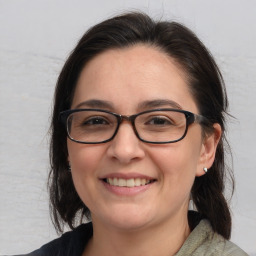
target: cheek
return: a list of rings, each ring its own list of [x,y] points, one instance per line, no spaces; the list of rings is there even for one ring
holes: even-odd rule
[[[90,209],[91,203],[96,199],[94,198],[96,189],[95,181],[97,178],[97,171],[99,168],[100,158],[101,160],[103,155],[104,150],[102,146],[96,145],[86,145],[72,142],[68,140],[68,147],[69,159],[72,171],[72,176],[75,188],[81,199],[85,203],[83,204],[87,205]]]
[[[81,172],[86,173],[90,172],[95,169],[102,155],[102,151],[104,151],[97,145],[86,145],[72,142],[68,142],[68,149],[69,159],[71,167],[74,172]]]
[[[164,200],[165,202],[169,202],[175,209],[175,206],[179,208],[181,204],[182,205],[188,205],[189,200],[192,186],[194,182],[195,176],[195,171],[196,169],[191,162],[192,157],[189,156],[182,151],[177,149],[166,150],[162,153],[162,157],[154,158],[158,163],[161,180],[160,181],[162,188]]]
[[[157,148],[151,151],[151,158],[155,164],[159,169],[159,173],[160,177],[163,181],[163,185],[167,183],[167,187],[180,190],[181,188],[186,190],[188,189],[190,190],[193,184],[196,175],[197,165],[200,150],[199,149],[199,145],[194,144],[194,146],[189,145],[183,141],[179,142],[175,145],[170,145],[164,148],[158,149]]]

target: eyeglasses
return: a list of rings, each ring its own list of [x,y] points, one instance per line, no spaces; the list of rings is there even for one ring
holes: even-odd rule
[[[173,143],[182,140],[186,135],[189,126],[193,123],[197,123],[201,124],[207,122],[207,118],[203,116],[191,113],[192,112],[176,109],[163,108],[161,109],[148,110],[134,115],[129,116],[117,114],[106,110],[96,109],[76,109],[64,111],[60,113],[60,119],[66,128],[68,137],[74,142],[86,144],[96,144],[109,142],[114,138],[117,133],[121,123],[125,120],[126,121],[131,122],[134,132],[138,138],[140,140],[147,143],[160,144]]]

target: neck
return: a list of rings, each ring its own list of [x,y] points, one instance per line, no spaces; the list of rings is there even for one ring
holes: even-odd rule
[[[149,228],[143,228],[125,231],[102,225],[93,222],[93,237],[89,242],[84,252],[83,256],[102,256],[100,255],[109,256],[126,256],[130,255],[137,256],[145,256],[143,255],[154,256],[163,255],[170,256],[175,254],[180,249],[190,232],[187,216],[186,214],[185,216],[166,221],[163,223],[159,223]]]

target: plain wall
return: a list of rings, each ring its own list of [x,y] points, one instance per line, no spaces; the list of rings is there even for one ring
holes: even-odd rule
[[[256,173],[255,169],[256,147],[256,108],[255,104],[256,86],[256,28],[256,2],[252,0],[237,1],[231,0],[193,0],[154,0],[150,1],[142,0],[100,0],[96,1],[78,0],[71,1],[55,0],[0,0],[0,254],[22,254],[33,250],[57,236],[53,230],[49,215],[46,182],[49,168],[48,159],[48,133],[54,87],[59,72],[67,56],[86,29],[104,19],[126,10],[141,10],[156,18],[175,20],[183,23],[193,30],[212,52],[223,73],[230,101],[230,112],[236,119],[230,118],[228,134],[233,151],[236,192],[232,200],[233,224],[232,240],[251,255],[256,255]]]

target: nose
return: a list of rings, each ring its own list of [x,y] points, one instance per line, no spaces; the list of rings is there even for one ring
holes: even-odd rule
[[[145,155],[145,153],[142,144],[138,138],[137,137],[130,122],[125,120],[120,124],[119,129],[116,135],[112,141],[110,141],[110,145],[107,151],[107,155],[111,158],[117,160],[121,163],[123,164],[127,164],[135,160],[142,159]]]

